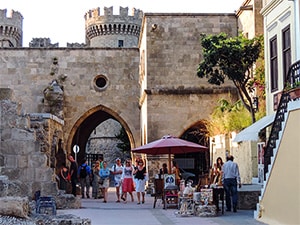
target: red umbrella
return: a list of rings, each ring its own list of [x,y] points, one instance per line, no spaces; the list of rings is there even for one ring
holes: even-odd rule
[[[139,147],[131,150],[134,153],[142,153],[151,155],[155,155],[168,154],[169,158],[169,171],[171,171],[171,154],[182,154],[189,153],[202,152],[207,150],[208,148],[204,146],[191,142],[175,137],[169,135],[165,135],[167,136],[164,136],[160,139],[149,143]]]

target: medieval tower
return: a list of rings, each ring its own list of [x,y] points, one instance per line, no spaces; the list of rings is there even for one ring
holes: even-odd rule
[[[113,15],[113,7],[104,7],[104,15],[100,15],[100,7],[90,10],[85,14],[85,24],[86,40],[86,44],[91,47],[112,47],[110,48],[122,47],[129,48],[134,47],[138,47],[138,43],[143,15],[142,11],[132,8],[132,15],[128,15],[128,7],[125,8],[121,7],[119,9],[119,15]]]
[[[1,20],[0,29],[0,46],[3,47],[22,47],[22,37],[23,33],[22,29],[23,25],[23,17],[19,12],[11,10],[10,15],[7,14],[7,9],[3,9],[5,10],[0,10],[0,22]]]

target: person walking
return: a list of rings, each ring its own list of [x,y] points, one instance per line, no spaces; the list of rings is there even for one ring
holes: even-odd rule
[[[110,182],[109,178],[110,174],[110,170],[107,167],[107,162],[105,161],[103,161],[103,168],[100,168],[100,172],[99,173],[100,177],[103,181],[103,182],[102,186],[100,183],[100,186],[102,189],[103,196],[104,198],[103,202],[106,203],[107,203],[108,198],[108,194],[109,182]]]
[[[99,171],[100,173],[100,161],[97,160],[94,165],[92,171],[93,175],[92,186],[92,196],[95,200],[96,199],[100,198],[100,188],[99,184],[100,178]]]
[[[70,167],[69,171],[71,176],[72,194],[76,197],[76,191],[77,175],[77,168],[78,170],[77,164],[72,155],[68,155],[68,160],[69,160],[71,164],[70,163]]]
[[[141,158],[138,162],[138,166],[135,169],[133,174],[135,175],[136,190],[137,194],[137,200],[138,200],[137,204],[140,204],[141,197],[142,195],[142,204],[144,204],[145,200],[145,189],[147,173],[146,172],[146,167],[145,167],[142,159]]]
[[[222,172],[223,170],[222,176],[222,180],[226,195],[226,211],[231,211],[231,206],[233,206],[233,212],[237,212],[237,206],[238,196],[237,187],[238,185],[240,189],[241,187],[241,181],[238,164],[234,162],[233,163],[234,157],[231,155],[227,155],[227,160],[223,165]]]
[[[131,160],[129,159],[127,159],[124,166],[122,176],[122,194],[121,198],[126,204],[127,197],[127,193],[129,193],[131,197],[132,202],[134,202],[133,191],[134,191],[134,187],[133,174],[134,168],[131,163]]]
[[[81,188],[82,199],[83,197],[84,199],[84,192],[86,192],[86,197],[89,198],[90,198],[89,194],[90,188],[90,180],[92,175],[91,174],[91,169],[89,165],[87,165],[87,162],[85,158],[82,160],[82,164],[79,166],[78,171],[78,178],[80,182]]]
[[[114,185],[116,189],[116,194],[117,198],[116,202],[119,203],[120,201],[120,192],[121,182],[123,170],[123,165],[121,164],[121,160],[122,159],[118,158],[117,157],[116,162],[113,166],[111,170],[113,175],[114,175]]]

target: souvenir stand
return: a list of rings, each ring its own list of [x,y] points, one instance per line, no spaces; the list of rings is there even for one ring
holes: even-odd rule
[[[175,183],[175,174],[165,174],[164,177],[164,209],[171,208],[178,208],[178,187]]]

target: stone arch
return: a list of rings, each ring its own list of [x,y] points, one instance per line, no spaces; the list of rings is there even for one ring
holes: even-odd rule
[[[79,145],[80,150],[78,154],[78,159],[84,158],[85,151],[81,151],[85,148],[88,139],[92,131],[100,124],[108,119],[113,119],[119,122],[126,132],[129,140],[131,148],[135,148],[135,143],[132,132],[131,132],[129,127],[125,120],[117,113],[109,108],[102,105],[99,105],[93,108],[92,108],[87,111],[76,121],[71,130],[67,143],[66,149],[68,149],[68,153],[73,153],[72,149],[75,144]]]
[[[184,130],[179,136],[179,138],[182,138],[199,144],[205,146],[209,147],[210,146],[209,141],[208,130],[207,132],[206,123],[208,123],[204,120],[199,120],[192,123],[184,129]],[[192,160],[194,163],[194,168],[183,168],[190,172],[194,173],[196,176],[196,180],[194,180],[194,182],[198,182],[198,178],[209,172],[210,164],[210,150],[208,147],[208,150],[204,152],[198,153],[189,153],[184,155],[184,157],[183,157],[179,155],[174,155],[174,159],[185,158],[187,161]]]

